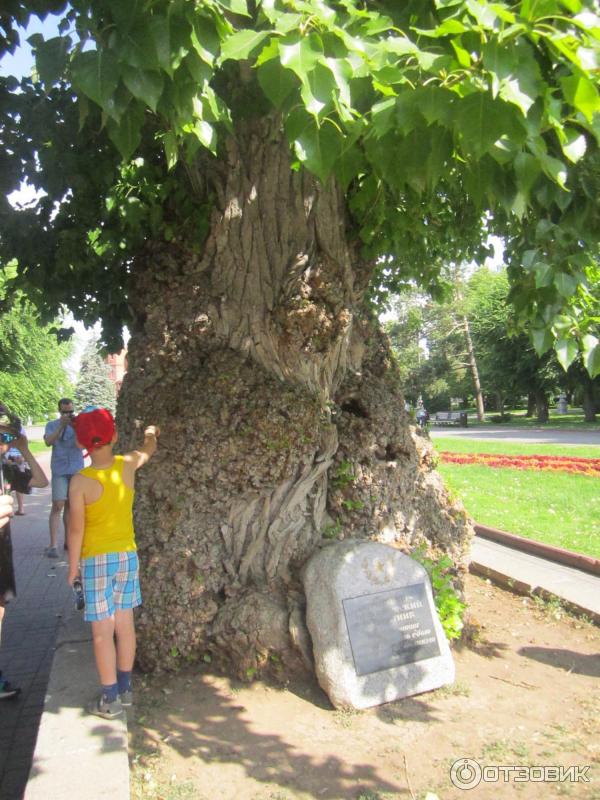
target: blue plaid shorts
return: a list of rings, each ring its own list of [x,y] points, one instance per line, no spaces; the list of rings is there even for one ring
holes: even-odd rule
[[[142,601],[139,580],[139,565],[137,551],[110,553],[86,558],[81,561],[82,582],[85,599],[85,607],[84,620],[89,621],[98,621],[112,616],[116,610],[130,609],[141,605]]]

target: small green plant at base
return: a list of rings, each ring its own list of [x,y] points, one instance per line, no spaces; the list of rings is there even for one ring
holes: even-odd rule
[[[158,781],[153,774],[145,770],[134,770],[132,777],[132,796],[133,800],[205,800],[198,793],[197,788],[194,784],[188,781],[180,783],[173,779],[169,782]]]
[[[348,511],[360,510],[364,508],[364,504],[361,500],[357,500],[345,499],[342,504]]]
[[[342,531],[342,524],[338,519],[336,522],[328,525],[323,528],[321,532],[323,538],[328,539],[332,539],[337,538]]]
[[[343,460],[336,471],[331,482],[333,488],[340,489],[352,483],[355,477],[353,470],[352,463],[347,460]]]
[[[459,638],[463,627],[463,617],[466,606],[460,599],[457,592],[452,583],[450,572],[454,566],[452,560],[447,556],[443,556],[436,561],[426,556],[423,547],[413,549],[410,556],[421,564],[426,570],[431,580],[435,604],[443,628],[447,638],[450,640]]]
[[[457,696],[464,697],[469,697],[471,694],[471,688],[465,684],[460,682],[457,682],[452,684],[446,685],[441,687],[435,691],[435,695],[441,697]]]
[[[351,727],[354,718],[360,713],[358,710],[350,708],[340,708],[335,711],[334,714],[335,721],[340,725],[345,728]]]

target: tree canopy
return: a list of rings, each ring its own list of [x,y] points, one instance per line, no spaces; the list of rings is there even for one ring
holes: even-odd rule
[[[55,411],[58,398],[69,393],[69,381],[63,365],[73,346],[69,343],[58,344],[54,333],[58,328],[58,323],[42,326],[35,306],[20,293],[12,293],[8,299],[5,276],[0,275],[0,398],[7,406],[24,420],[30,417],[36,419]],[[7,275],[11,276],[12,270],[7,269]]]
[[[194,252],[201,249],[213,203],[211,172],[227,164],[228,138],[242,135],[245,118],[278,114],[299,169],[308,169],[323,182],[335,180],[347,197],[349,237],[361,243],[364,261],[377,265],[372,278],[372,297],[377,303],[410,279],[435,292],[442,264],[480,256],[489,232],[506,237],[513,301],[540,354],[554,345],[567,365],[581,352],[591,374],[600,372],[597,298],[600,165],[600,96],[598,90],[600,20],[594,0],[442,0],[398,2],[394,0],[136,0],[78,0],[69,6],[56,0],[10,0],[0,18],[0,53],[14,50],[19,38],[15,24],[51,11],[63,15],[59,36],[44,41],[40,34],[30,38],[37,58],[34,79],[0,81],[0,194],[5,195],[25,180],[46,194],[30,208],[16,211],[0,199],[0,255],[19,260],[19,285],[41,292],[50,315],[65,303],[83,321],[103,320],[105,342],[117,349],[121,325],[129,320],[128,293],[133,258],[149,238],[162,238]]]

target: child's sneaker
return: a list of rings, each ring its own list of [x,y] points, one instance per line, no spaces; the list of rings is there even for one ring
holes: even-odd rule
[[[57,549],[56,547],[49,547],[47,551],[47,557],[50,558],[58,558],[58,554]]]
[[[119,698],[123,707],[131,707],[133,702],[133,695],[131,690],[127,690],[119,694]]]
[[[101,694],[99,697],[88,706],[88,711],[92,714],[107,719],[112,719],[122,714],[122,701],[118,698],[111,702],[107,702]]]

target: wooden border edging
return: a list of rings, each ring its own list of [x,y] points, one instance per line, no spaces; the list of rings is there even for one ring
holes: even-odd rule
[[[600,575],[600,560],[581,554],[533,540],[483,525],[474,524],[476,534],[482,537],[528,553],[596,575]]]

